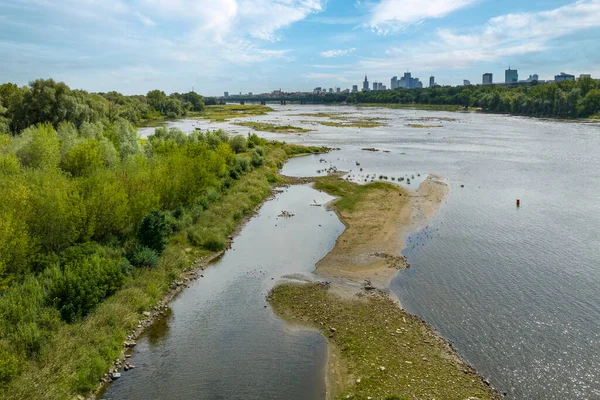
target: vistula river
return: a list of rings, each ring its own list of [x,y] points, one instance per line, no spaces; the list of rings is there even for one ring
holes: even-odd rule
[[[445,176],[452,189],[434,223],[410,236],[408,248],[404,251],[413,267],[398,274],[390,288],[406,310],[423,318],[454,344],[458,352],[499,390],[514,399],[600,399],[600,125],[491,115],[374,108],[310,106],[275,106],[275,114],[245,119],[308,127],[317,131],[303,135],[259,133],[263,137],[302,144],[325,145],[342,149],[323,156],[310,156],[291,160],[283,169],[284,174],[299,176],[315,175],[327,165],[350,172],[358,182],[369,176],[410,177],[413,189],[429,172]],[[325,340],[315,332],[296,330],[273,316],[263,297],[282,276],[310,275],[316,261],[330,250],[344,227],[335,215],[319,207],[308,207],[311,200],[325,201],[325,195],[305,186],[290,188],[266,204],[235,241],[232,249],[171,304],[172,314],[141,338],[132,359],[137,368],[127,373],[107,390],[103,398],[124,399],[324,399]],[[319,112],[385,118],[386,126],[366,129],[327,127],[311,122],[320,119],[297,114]],[[170,124],[184,130],[221,128],[246,135],[249,129],[225,123],[181,120]],[[298,216],[288,220],[277,219],[277,214],[285,208]],[[410,123],[442,126],[437,128],[411,128]],[[361,149],[366,147],[389,151],[369,152]],[[521,199],[521,208],[514,206],[517,198]],[[364,171],[356,171],[358,161]],[[140,130],[143,136],[152,130]]]

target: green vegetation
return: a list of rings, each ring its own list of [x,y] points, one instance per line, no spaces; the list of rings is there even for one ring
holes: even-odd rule
[[[418,128],[422,129],[427,128],[440,128],[444,127],[441,125],[431,125],[419,124],[411,123],[406,125],[409,127],[414,128]]]
[[[188,113],[187,117],[192,118],[208,119],[217,122],[224,122],[231,118],[240,118],[245,117],[265,115],[269,112],[273,112],[273,109],[267,106],[257,105],[212,105],[206,107],[202,112],[194,112]]]
[[[494,399],[498,397],[471,368],[465,365],[452,353],[447,344],[437,337],[426,323],[402,310],[398,305],[383,294],[365,295],[352,299],[342,298],[332,292],[325,283],[308,284],[286,284],[275,287],[269,295],[269,299],[276,312],[291,321],[312,326],[325,335],[341,358],[342,365],[336,368],[337,376],[330,376],[331,380],[341,381],[333,394],[339,399],[412,399],[416,398],[461,399],[473,398],[484,399]]]
[[[145,125],[169,118],[178,118],[192,112],[204,111],[205,105],[205,98],[193,92],[183,94],[175,93],[168,96],[163,91],[153,90],[146,95],[126,96],[116,92],[102,93],[90,93],[80,90],[72,90],[65,84],[50,79],[34,81],[24,88],[10,83],[0,85],[0,133],[18,134],[30,126],[42,123],[50,123],[56,130],[61,122],[69,122],[80,131],[86,124],[93,126],[98,123],[115,123],[124,120],[135,126]]]
[[[456,105],[430,104],[401,104],[379,103],[360,103],[359,106],[364,107],[371,107],[394,108],[403,109],[407,108],[411,108],[424,110],[435,111],[446,111],[453,112],[461,110],[464,110],[464,106]]]
[[[311,130],[299,127],[288,125],[277,125],[268,123],[254,122],[239,122],[234,125],[249,127],[256,131],[262,131],[278,133],[300,133],[311,132]]]
[[[348,116],[348,114],[328,113],[318,112],[320,113],[310,113],[298,114],[298,116],[311,117],[325,118],[336,119],[346,119]]]
[[[353,212],[358,204],[364,201],[365,197],[370,193],[377,190],[388,191],[401,192],[401,188],[385,182],[375,182],[364,185],[358,185],[339,178],[334,176],[328,176],[324,177],[320,177],[315,180],[315,188],[337,198],[334,204],[335,208],[341,212],[346,211]]]
[[[265,141],[256,136],[230,138],[223,131],[184,133],[176,129],[159,128],[141,145],[136,129],[124,118],[74,122],[68,112],[58,121],[50,111],[43,121],[24,129],[15,135],[0,134],[0,398],[65,399],[95,388],[100,378],[120,352],[127,332],[136,326],[142,311],[150,309],[164,296],[173,280],[198,257],[223,249],[242,218],[271,193],[271,185],[279,180],[277,172],[287,157],[301,153],[326,150]]]
[[[339,103],[347,103],[368,106],[403,107],[415,107],[428,109],[453,111],[473,107],[480,108],[483,112],[502,113],[540,117],[569,118],[588,118],[600,114],[600,81],[589,78],[585,78],[577,81],[565,81],[557,83],[539,84],[535,82],[528,85],[519,85],[512,87],[478,85],[474,86],[441,87],[417,89],[401,89],[382,91],[363,92],[348,94],[328,94],[324,96],[312,95],[309,101],[328,104]]]
[[[319,124],[327,126],[336,127],[361,128],[370,128],[383,126],[387,125],[372,119],[352,119],[354,120],[340,121],[317,121]]]

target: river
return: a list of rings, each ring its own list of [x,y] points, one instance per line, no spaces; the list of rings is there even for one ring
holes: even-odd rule
[[[283,173],[298,176],[315,175],[326,163],[351,173],[358,182],[369,176],[412,177],[412,188],[429,172],[447,177],[452,190],[437,219],[428,228],[411,236],[405,253],[413,267],[398,274],[390,288],[408,312],[421,316],[453,344],[459,353],[497,388],[515,399],[581,399],[600,398],[600,190],[600,129],[599,125],[493,115],[376,108],[309,106],[276,106],[278,112],[248,120],[309,127],[318,131],[300,135],[264,134],[260,136],[303,144],[325,145],[342,149],[324,156],[293,159],[284,168]],[[159,336],[150,334],[140,341],[132,360],[137,367],[108,388],[105,398],[323,398],[325,341],[313,332],[292,329],[278,320],[264,304],[264,294],[280,277],[292,273],[310,274],[316,261],[329,250],[343,228],[335,216],[317,207],[308,207],[307,201],[321,194],[305,187],[293,188],[267,203],[236,240],[232,250],[172,304],[172,314]],[[297,115],[318,112],[385,118],[387,126],[366,129],[327,127],[313,123],[317,118]],[[221,128],[245,134],[249,129],[224,123],[178,121],[172,124],[184,130]],[[281,205],[305,216],[285,221],[286,228],[273,220]],[[443,126],[439,128],[411,128],[410,123]],[[368,146],[389,152],[362,151]],[[297,189],[306,195],[288,195]],[[521,208],[514,206],[517,198],[521,199]],[[243,275],[255,270],[263,273]]]

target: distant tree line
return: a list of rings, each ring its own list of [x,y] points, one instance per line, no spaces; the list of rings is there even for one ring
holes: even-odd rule
[[[348,94],[338,93],[321,96],[313,95],[310,100],[317,103],[374,103],[403,104],[456,105],[466,107],[477,107],[486,112],[499,113],[539,117],[571,118],[600,117],[600,82],[590,78],[585,78],[577,81],[565,81],[557,83],[535,84],[514,87],[492,86],[479,85],[475,86],[451,86],[417,89],[400,89],[384,91],[376,91],[352,93]]]
[[[205,107],[205,99],[195,92],[166,94],[159,90],[150,91],[147,95],[126,96],[116,92],[100,93],[91,93],[81,90],[72,90],[64,83],[41,79],[31,82],[28,86],[22,87],[9,83],[0,85],[0,133],[17,134],[29,126],[41,123],[49,123],[56,129],[61,122],[69,122],[79,129],[82,125],[99,123],[110,124],[122,119],[136,127],[146,121],[162,118],[175,118],[183,116],[192,111],[203,111]],[[212,98],[209,103],[214,103],[216,99]]]

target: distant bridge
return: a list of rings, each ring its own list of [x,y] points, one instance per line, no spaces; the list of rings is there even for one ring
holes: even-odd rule
[[[217,98],[221,101],[232,103],[238,103],[242,105],[246,103],[260,103],[261,105],[265,105],[268,103],[278,103],[282,105],[286,105],[288,103],[298,103],[302,105],[310,103],[316,103],[313,98],[305,97],[250,97],[236,96],[234,97],[230,96],[228,97],[223,97]]]

